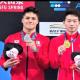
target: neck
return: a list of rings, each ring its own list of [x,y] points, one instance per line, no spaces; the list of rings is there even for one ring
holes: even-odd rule
[[[70,35],[73,35],[78,31],[72,32],[65,31]]]
[[[23,28],[23,31],[28,34],[30,35],[35,32],[36,32],[35,28],[34,30],[28,30]]]

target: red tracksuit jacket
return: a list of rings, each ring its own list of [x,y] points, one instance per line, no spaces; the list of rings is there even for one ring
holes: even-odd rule
[[[49,42],[49,38],[48,38],[37,33],[37,35],[35,41],[35,42],[38,41],[36,45],[38,49],[38,52],[36,53],[32,51],[30,47],[29,46],[27,51],[26,43],[22,40],[22,37],[20,32],[19,32],[16,33],[11,35],[7,37],[7,40],[6,38],[5,43],[9,42],[18,43],[23,47],[23,52],[19,57],[21,61],[20,64],[17,65],[11,69],[11,80],[44,80],[44,69],[48,68],[49,64],[47,63],[49,63],[48,52]],[[4,56],[2,56],[0,61],[1,63],[2,66],[3,64],[5,61],[5,60]],[[27,66],[26,68],[27,65],[26,60],[27,60],[26,56],[28,50],[28,75],[27,72]]]
[[[74,75],[75,79],[73,79],[73,70],[71,69],[71,65],[75,62],[71,59],[72,47],[70,44],[70,48],[66,48],[66,51],[62,54],[64,55],[59,55],[58,52],[58,47],[61,45],[63,45],[65,38],[64,34],[63,34],[60,36],[56,37],[51,40],[49,50],[49,54],[50,64],[53,69],[58,68],[58,75],[57,80],[80,80],[80,72],[79,72],[75,70],[74,71]],[[74,50],[75,51],[79,51],[80,53],[80,35],[77,33],[75,33],[75,34],[71,36],[67,33],[66,34],[66,38],[67,40],[71,40],[71,37],[76,40],[73,42]]]

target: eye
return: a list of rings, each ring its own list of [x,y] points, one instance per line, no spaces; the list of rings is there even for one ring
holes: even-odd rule
[[[70,20],[66,22],[72,22]]]
[[[34,17],[32,17],[32,20],[36,20],[36,18]]]
[[[30,19],[30,17],[26,17],[25,19]]]

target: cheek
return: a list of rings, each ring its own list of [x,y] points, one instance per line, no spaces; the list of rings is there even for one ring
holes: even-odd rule
[[[38,23],[39,22],[34,22],[35,27]]]
[[[34,23],[37,24],[40,22],[38,20],[34,20]]]
[[[65,25],[65,27],[68,31],[69,29],[69,25]]]
[[[67,23],[65,23],[64,26],[66,28],[68,28],[69,24]]]
[[[22,24],[28,23],[28,21],[23,19],[22,22]]]
[[[76,24],[74,25],[78,28],[80,24]]]

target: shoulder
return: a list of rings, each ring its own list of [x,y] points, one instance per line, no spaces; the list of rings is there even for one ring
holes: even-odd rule
[[[20,32],[18,32],[8,35],[7,39],[8,38],[17,37],[20,35]]]
[[[37,37],[39,38],[37,39],[40,39],[44,41],[47,41],[45,40],[50,41],[49,37],[43,35],[38,33]]]
[[[51,42],[56,42],[65,40],[64,39],[64,34],[60,34],[62,35],[55,37],[51,39]]]
[[[8,35],[11,37],[12,36],[16,36],[20,35],[20,32],[18,32]]]
[[[5,42],[12,42],[15,38],[15,40],[20,38],[21,34],[20,36],[20,32],[17,32],[9,35],[8,36],[5,40]]]

